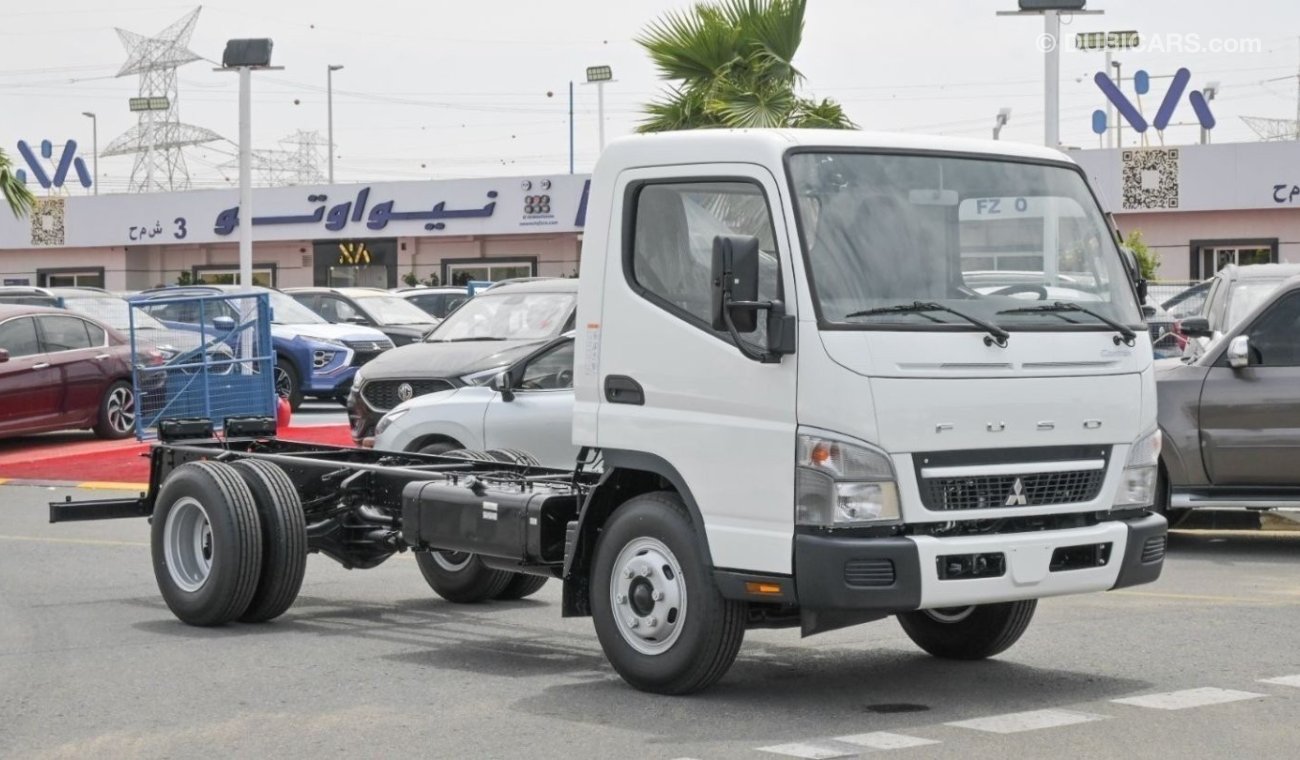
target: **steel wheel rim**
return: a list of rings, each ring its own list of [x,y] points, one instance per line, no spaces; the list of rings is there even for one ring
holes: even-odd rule
[[[276,365],[274,373],[275,389],[278,396],[284,398],[288,398],[291,396],[292,386],[290,378],[286,370]]]
[[[473,554],[462,552],[435,550],[431,552],[434,562],[442,569],[449,572],[458,572],[464,570],[470,563],[473,558]]]
[[[120,387],[111,390],[106,403],[106,416],[109,427],[116,433],[128,433],[134,428],[135,418],[135,400],[133,390],[126,388]]]
[[[680,636],[684,626],[687,609],[687,591],[681,566],[672,551],[660,540],[641,536],[625,545],[618,555],[611,570],[610,587],[610,602],[615,625],[625,642],[639,653],[654,656],[669,651]]]
[[[977,609],[973,606],[946,608],[928,609],[924,611],[926,615],[938,622],[948,624],[953,624],[961,622],[967,619]]]
[[[173,583],[184,591],[192,593],[202,588],[210,575],[214,550],[214,540],[208,515],[202,504],[192,497],[186,496],[177,500],[168,514],[164,529],[164,549],[166,564]]]

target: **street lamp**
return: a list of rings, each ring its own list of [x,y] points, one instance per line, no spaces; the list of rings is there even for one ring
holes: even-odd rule
[[[252,228],[253,224],[251,176],[251,74],[253,70],[282,70],[283,67],[270,67],[272,40],[263,38],[259,39],[233,39],[228,41],[223,55],[222,66],[216,71],[236,71],[239,75],[239,177],[240,199],[238,214],[239,244],[239,283],[245,287],[252,286]]]
[[[1082,15],[1099,15],[1103,11],[1085,10],[1086,0],[1018,0],[1019,11],[997,11],[998,16],[1042,16],[1044,20],[1044,32],[1038,37],[1037,46],[1044,56],[1045,145],[1056,149],[1060,144],[1060,56],[1061,14]]]
[[[996,117],[995,125],[993,129],[993,140],[1000,140],[1000,133],[1002,129],[1009,121],[1012,109],[1008,106],[1000,109]]]
[[[595,84],[598,92],[598,123],[599,145],[602,152],[605,144],[605,128],[603,86],[607,83],[613,81],[611,67],[607,65],[586,67],[587,84]]]
[[[98,195],[98,178],[99,178],[97,166],[98,151],[97,144],[97,117],[95,113],[91,112],[82,112],[82,115],[92,120],[92,170],[94,177],[92,184],[93,194]]]
[[[327,111],[328,127],[327,131],[328,155],[328,183],[334,184],[334,148],[333,125],[332,94],[332,75],[334,71],[344,69],[343,65],[328,64],[327,69]]]

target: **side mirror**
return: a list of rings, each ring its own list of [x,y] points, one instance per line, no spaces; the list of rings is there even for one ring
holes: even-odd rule
[[[351,324],[365,325],[369,324],[369,320],[365,317],[361,315],[353,315],[344,321]]]
[[[1140,303],[1145,303],[1148,297],[1148,283],[1142,276],[1140,266],[1134,251],[1126,245],[1121,244],[1120,249],[1125,267],[1136,290]]]
[[[1249,366],[1249,340],[1247,336],[1243,335],[1239,335],[1231,340],[1227,349],[1226,355],[1229,366],[1235,369],[1243,368]]]
[[[1155,307],[1145,303],[1141,308],[1144,319],[1148,320],[1158,315]]]
[[[1213,337],[1213,332],[1206,317],[1198,316],[1194,316],[1183,319],[1180,323],[1180,328],[1183,333],[1189,337],[1202,338],[1209,338]]]
[[[515,394],[513,391],[513,382],[510,370],[506,369],[494,377],[489,383],[489,387],[501,394],[503,402],[512,402],[515,398]]]
[[[723,332],[733,327],[737,333],[751,333],[757,330],[757,314],[753,308],[758,296],[759,270],[759,247],[758,238],[751,236],[719,235],[714,238],[712,258],[712,328]],[[747,305],[751,308],[739,309],[731,308],[733,303]]]
[[[219,316],[214,318],[213,318],[211,323],[214,328],[220,331],[227,332],[232,332],[236,326],[236,322],[232,317],[226,316]]]
[[[10,359],[10,352],[6,349],[0,348],[0,363],[7,363]]]

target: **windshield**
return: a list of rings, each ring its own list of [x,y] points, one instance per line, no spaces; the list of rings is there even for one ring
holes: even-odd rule
[[[328,322],[304,306],[300,304],[290,296],[279,291],[268,290],[267,293],[273,317],[272,322],[276,324],[328,324]]]
[[[403,298],[390,295],[368,295],[355,298],[357,302],[370,316],[376,323],[387,325],[414,324],[430,324],[435,321],[429,314]]]
[[[99,320],[118,330],[125,332],[130,331],[130,306],[127,300],[110,296],[96,297],[79,297],[65,297],[64,302],[67,309]],[[135,309],[134,323],[137,330],[167,330],[166,326],[140,309]]]
[[[426,339],[430,342],[465,340],[529,340],[544,339],[558,335],[574,310],[575,293],[504,293],[494,294],[489,291],[468,301],[441,323]]]
[[[1080,174],[1068,168],[1052,165],[966,158],[848,153],[798,153],[789,159],[814,292],[824,321],[860,326],[903,325],[921,328],[949,324],[970,327],[970,321],[942,311],[862,312],[919,302],[940,304],[1008,329],[1071,327],[1070,322],[1088,329],[1108,329],[1100,321],[1076,312],[1011,310],[1060,302],[1078,305],[1119,323],[1141,325],[1141,317],[1111,232]]]
[[[1227,324],[1222,327],[1224,331],[1230,330],[1262,303],[1283,283],[1282,279],[1250,280],[1240,281],[1233,286],[1230,293]]]

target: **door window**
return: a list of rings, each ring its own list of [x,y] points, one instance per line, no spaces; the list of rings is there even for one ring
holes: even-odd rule
[[[630,265],[632,278],[652,300],[691,321],[707,327],[711,324],[712,293],[711,276],[713,239],[719,235],[750,235],[758,238],[760,250],[759,300],[774,300],[780,297],[779,269],[774,234],[766,198],[757,184],[744,181],[715,181],[649,184],[637,189]],[[759,333],[746,339],[763,344],[764,320],[759,319]]]
[[[74,317],[56,316],[43,316],[38,318],[42,341],[46,352],[51,353],[88,348],[92,345],[86,324],[83,320]]]
[[[1293,293],[1282,298],[1264,313],[1248,331],[1252,365],[1271,366],[1300,366],[1300,293]]]
[[[41,353],[40,345],[37,336],[34,321],[31,317],[20,317],[0,324],[0,348],[5,348],[9,352],[11,359]]]
[[[525,366],[518,390],[548,390],[569,389],[573,388],[574,342],[568,341],[535,357]]]

